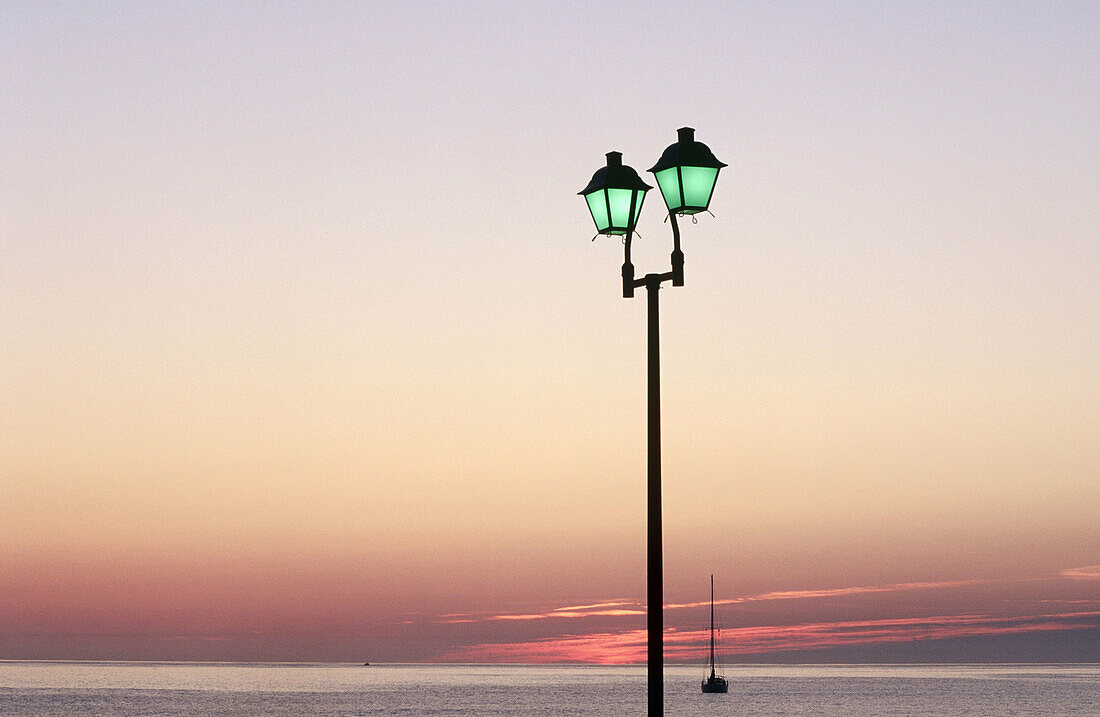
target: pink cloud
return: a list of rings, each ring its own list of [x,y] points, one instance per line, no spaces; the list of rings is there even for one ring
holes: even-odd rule
[[[974,580],[927,582],[916,582],[896,583],[878,586],[855,586],[839,588],[808,590],[777,591],[715,601],[715,605],[724,605],[763,601],[819,598],[866,594],[949,588],[974,585],[989,584],[991,580]],[[665,609],[697,608],[709,605],[709,601],[696,602],[665,605]]]
[[[995,617],[987,615],[962,615],[816,623],[740,628],[723,631],[723,655],[743,655],[844,646],[906,642],[920,640],[1100,628],[1100,611],[1009,617]],[[461,647],[441,656],[440,660],[462,662],[576,662],[619,664],[644,661],[646,650],[646,630],[637,629],[619,632],[603,632],[584,635],[567,635],[524,642],[504,643],[485,643]],[[666,659],[685,662],[699,660],[703,654],[708,635],[707,631],[686,631],[667,629],[665,635]]]
[[[1065,612],[1034,614],[1015,617],[974,614],[771,625],[727,629],[724,633],[725,654],[740,655],[881,643],[1100,627],[1096,612]],[[646,649],[645,631],[636,629],[637,622],[631,619],[628,630],[607,629],[617,623],[599,622],[596,633],[573,632],[508,643],[483,643],[456,648],[441,656],[442,660],[501,662],[563,662],[627,663],[645,660]],[[774,591],[719,600],[716,604],[727,605],[950,589],[964,587],[1041,581],[1100,580],[1100,565],[1065,569],[1048,577],[1007,580],[976,579],[945,581],[919,581],[805,590]],[[501,621],[542,621],[558,619],[640,617],[646,613],[643,601],[615,599],[528,612],[467,614],[443,616],[442,623],[461,623]],[[671,628],[666,631],[666,653],[672,661],[695,661],[706,647],[706,632]],[[1062,600],[1033,600],[1031,611],[1039,610],[1042,603],[1058,602],[1067,609],[1095,608],[1097,601],[1069,598]],[[706,607],[709,601],[665,604],[666,612]]]
[[[575,606],[571,606],[556,608],[556,611],[579,611],[619,607],[628,605],[632,606],[638,604],[631,600],[622,599],[620,600],[583,605]]]
[[[638,601],[623,599],[583,605],[553,608],[533,613],[487,613],[477,614],[459,613],[440,616],[439,622],[450,624],[495,621],[524,621],[563,618],[634,616],[646,614],[645,605]],[[774,591],[755,595],[716,600],[715,605],[730,605],[766,601],[822,598],[866,594],[939,589],[992,583],[989,579],[953,581],[896,583],[878,586],[862,586],[809,590]],[[666,611],[703,607],[710,605],[709,601],[670,603],[664,605]]]
[[[440,616],[439,622],[447,624],[498,621],[522,621],[543,620],[556,618],[571,619],[590,617],[611,617],[645,615],[644,605],[632,600],[617,600],[612,601],[581,605],[552,608],[547,610],[533,613],[459,613]]]
[[[598,664],[614,664],[638,662],[645,660],[647,641],[646,629],[610,633],[595,633],[584,635],[569,635],[525,642],[471,645],[458,648],[440,656],[439,661],[450,662],[541,663],[580,662]]]
[[[1082,567],[1070,568],[1063,570],[1059,573],[1062,576],[1074,579],[1093,580],[1100,580],[1100,565],[1092,565]]]

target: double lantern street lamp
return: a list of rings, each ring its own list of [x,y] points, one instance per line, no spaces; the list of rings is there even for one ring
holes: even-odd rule
[[[647,546],[648,716],[663,716],[663,575],[661,485],[659,334],[658,291],[662,282],[671,281],[673,286],[683,286],[684,255],[681,249],[677,216],[707,211],[719,171],[725,164],[716,159],[708,147],[694,139],[694,129],[685,127],[678,130],[678,141],[668,147],[650,171],[654,174],[667,208],[673,235],[670,272],[646,274],[642,279],[635,279],[631,255],[631,241],[646,193],[652,187],[644,182],[633,168],[623,165],[621,152],[606,153],[607,165],[596,171],[587,187],[579,193],[584,196],[599,235],[624,236],[624,263],[622,267],[622,289],[624,298],[633,298],[635,288],[646,287],[648,304],[648,453]]]

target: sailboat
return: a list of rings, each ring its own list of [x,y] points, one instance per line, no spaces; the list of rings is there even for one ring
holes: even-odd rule
[[[715,638],[714,615],[714,586],[713,575],[711,575],[711,594],[710,617],[710,645],[709,658],[710,674],[701,682],[701,689],[703,693],[728,693],[728,681],[723,677],[716,674],[715,661]]]

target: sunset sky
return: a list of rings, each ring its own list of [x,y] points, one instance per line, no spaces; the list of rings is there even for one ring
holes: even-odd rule
[[[580,191],[611,149],[644,174],[686,125],[725,162],[708,216],[682,221],[687,285],[661,292],[667,655],[674,662],[700,659],[710,574],[715,574],[727,661],[1100,660],[1100,4],[1093,2],[596,3],[380,2],[3,2],[0,16],[0,658],[534,662],[645,660],[645,302],[620,298],[621,243],[595,233]],[[643,210],[633,257],[639,273],[667,270],[671,238],[654,191]]]

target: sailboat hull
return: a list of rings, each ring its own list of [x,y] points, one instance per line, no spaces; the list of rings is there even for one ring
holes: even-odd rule
[[[708,678],[701,683],[701,689],[703,693],[728,693],[728,683],[723,677],[715,677],[713,678]]]

